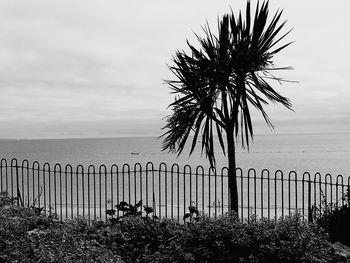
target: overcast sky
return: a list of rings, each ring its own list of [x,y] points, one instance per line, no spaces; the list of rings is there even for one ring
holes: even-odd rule
[[[166,121],[161,119],[170,113],[166,106],[174,99],[163,80],[173,78],[167,67],[171,62],[172,56],[177,49],[186,49],[186,39],[194,40],[193,32],[201,34],[201,26],[207,21],[215,29],[218,15],[230,11],[230,6],[236,11],[245,7],[245,1],[179,0],[175,1],[161,0],[134,1],[98,0],[28,0],[24,1],[10,0],[0,0],[0,88],[1,92],[0,115],[0,138],[56,138],[79,137],[159,136]],[[287,40],[296,42],[276,57],[277,66],[294,66],[294,71],[282,72],[281,76],[300,83],[276,85],[276,89],[291,99],[295,112],[291,112],[280,106],[270,106],[268,110],[274,124],[276,133],[350,132],[350,74],[349,46],[350,2],[345,0],[331,1],[294,1],[270,0],[271,15],[279,8],[285,9],[283,18],[288,20],[286,29],[294,28]],[[272,133],[263,124],[260,116],[254,114],[255,133]]]

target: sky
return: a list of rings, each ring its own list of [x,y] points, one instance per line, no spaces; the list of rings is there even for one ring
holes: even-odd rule
[[[175,98],[163,80],[174,79],[168,67],[176,50],[186,50],[186,39],[195,43],[194,33],[202,34],[201,26],[208,22],[213,29],[217,29],[217,18],[233,9],[235,13],[245,7],[246,0],[217,1],[201,0],[159,0],[137,1],[102,0],[28,0],[24,1],[0,0],[0,138],[14,138],[18,139],[147,136],[160,136],[165,122],[164,117],[171,113],[167,107]],[[294,70],[276,74],[298,83],[275,84],[276,89],[292,101],[294,112],[277,105],[268,106],[267,110],[275,126],[274,132],[267,128],[259,114],[253,111],[255,134],[333,132],[350,132],[350,90],[348,86],[350,65],[348,49],[350,17],[348,13],[350,2],[345,0],[331,1],[302,1],[270,0],[270,11],[271,15],[279,8],[284,10],[282,18],[287,20],[286,30],[294,28],[285,40],[295,42],[275,57],[276,66],[293,66]]]

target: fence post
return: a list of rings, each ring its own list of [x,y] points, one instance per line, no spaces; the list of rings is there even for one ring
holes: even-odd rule
[[[312,213],[311,200],[311,178],[309,178],[308,183],[308,219],[309,223],[312,223],[313,221]]]

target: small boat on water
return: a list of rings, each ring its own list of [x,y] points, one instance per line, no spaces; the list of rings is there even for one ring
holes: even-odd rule
[[[139,152],[131,152],[131,155],[139,155]]]

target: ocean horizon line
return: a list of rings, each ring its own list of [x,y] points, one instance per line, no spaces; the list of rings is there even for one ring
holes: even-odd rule
[[[118,136],[100,136],[102,137],[97,136],[95,137],[91,136],[83,137],[85,136],[79,137],[59,137],[37,138],[10,138],[8,137],[0,138],[0,141],[4,141],[35,140],[37,141],[42,140],[79,140],[100,139],[114,139],[135,138],[157,138],[161,139],[161,135],[150,135],[138,136],[140,135],[134,136],[126,136],[124,135],[120,136],[116,135]],[[267,133],[260,133],[254,134],[254,138],[256,136],[275,136],[296,135],[313,135],[340,134],[350,134],[350,131],[333,131],[323,132],[318,131],[316,132],[301,132],[289,133],[279,132],[273,133],[275,132]],[[238,137],[240,138],[240,134]],[[188,137],[192,137],[194,136],[190,136]],[[217,137],[217,135],[214,136]]]

